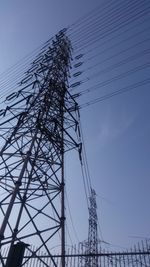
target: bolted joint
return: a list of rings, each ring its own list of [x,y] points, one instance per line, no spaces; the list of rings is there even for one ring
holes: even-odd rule
[[[14,183],[20,187],[22,185],[21,181],[17,181]]]
[[[31,155],[31,151],[29,151],[31,150],[27,151],[26,155],[29,156]]]
[[[4,235],[0,235],[0,240],[3,240],[4,239]]]
[[[61,223],[63,223],[66,219],[65,215],[64,217],[63,215],[61,218]]]
[[[18,232],[18,228],[14,228],[14,233],[13,231],[12,237],[16,237],[16,235]]]
[[[60,185],[60,191],[62,191],[65,185],[65,183],[63,181]]]

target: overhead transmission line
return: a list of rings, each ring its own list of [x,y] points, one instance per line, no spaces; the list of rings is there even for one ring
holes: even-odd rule
[[[65,190],[66,205],[66,209],[67,208],[70,219],[70,220],[74,234],[75,238],[76,236],[77,243],[79,243],[79,239],[77,231],[75,227],[75,224],[74,223],[72,214],[69,202],[68,197],[67,191]]]
[[[49,40],[43,43],[29,53],[19,60],[14,64],[11,66],[7,68],[7,69],[0,73],[0,80],[3,77],[8,76],[11,74],[9,73],[14,73],[15,68],[16,69],[20,69],[20,65],[21,66],[29,67],[29,65],[26,65],[33,62],[30,60],[35,60],[35,56],[39,55],[40,52],[42,48],[48,46],[48,45],[52,39],[51,37]]]
[[[104,42],[99,44],[102,45],[110,41],[105,39],[107,35],[111,35],[110,39],[115,38],[124,34],[124,31],[118,33],[118,35],[112,36],[113,31],[106,31],[109,30],[105,27],[111,24],[114,26],[112,22],[117,23],[115,31],[116,33],[118,30],[118,26],[124,27],[130,24],[133,24],[134,18],[137,20],[142,17],[149,12],[148,8],[145,8],[139,12],[137,12],[139,7],[144,6],[143,2],[132,1],[132,4],[129,0],[127,3],[121,2],[120,3],[116,11],[116,5],[112,0],[110,4],[105,5],[101,11],[103,15],[98,18],[100,8],[95,10],[91,12],[83,18],[75,23],[71,25],[69,29],[70,35],[75,37],[74,32],[77,32],[77,29],[80,25],[81,33],[85,26],[89,31],[88,22],[90,25],[90,29],[91,39],[95,35],[96,40],[99,41],[104,38]],[[145,49],[125,59],[103,69],[97,73],[93,73],[81,82],[80,85],[86,81],[100,77],[99,75],[103,74],[122,66],[132,61],[149,53],[149,49]],[[90,88],[88,88],[80,92],[80,95],[91,92],[114,81],[118,80],[133,74],[139,71],[149,67],[149,62],[139,66],[112,78],[102,82]],[[9,68],[6,74],[9,77],[13,77],[14,74],[18,74],[20,70],[21,63],[24,71],[30,59],[32,59],[32,55],[33,55],[43,49],[43,44],[23,59],[24,64],[20,61],[14,65],[13,69]],[[116,48],[117,46],[121,44],[125,41],[128,41],[141,34],[145,31],[149,31],[149,27],[146,27],[135,34],[128,37],[120,41],[116,44],[110,46],[104,49],[97,54],[88,58],[87,61],[95,57],[99,56],[110,49]],[[134,44],[129,47],[124,49],[114,54],[93,65],[88,66],[83,69],[84,72],[90,70],[92,70],[103,63],[121,55],[129,50],[134,48]],[[130,90],[130,87],[134,87],[134,84],[128,86],[124,89],[117,90],[91,101],[90,101],[82,105],[86,105],[92,104],[107,98],[107,99],[117,94]],[[6,83],[1,78],[1,90],[5,90],[5,95],[14,89],[16,81],[15,79],[13,85],[12,82],[10,87],[9,79]],[[130,20],[128,20],[126,24],[124,20],[119,23],[116,19],[116,14],[120,16],[118,19],[124,18],[125,12],[122,16],[120,12],[124,6],[127,12],[130,7],[130,12],[128,13]],[[150,38],[147,38],[135,44],[135,46],[139,46],[149,41]],[[138,23],[129,28],[124,29],[127,32],[129,32],[140,24],[139,20]],[[97,30],[100,22],[105,19],[99,30],[101,36],[98,36]],[[135,86],[141,86],[142,82],[138,82],[140,83],[135,83]],[[0,75],[0,77],[6,77],[5,72]],[[100,29],[106,30],[105,31],[102,36]],[[93,26],[96,26],[96,32],[93,32]],[[22,72],[19,77],[17,75],[17,81],[23,74]],[[143,23],[150,18],[145,18],[142,23]],[[93,16],[97,14],[97,16],[94,21]],[[85,35],[88,39],[88,35],[85,31]],[[87,44],[82,46],[84,50]],[[83,36],[85,41],[89,40]],[[88,43],[88,47],[93,44]],[[148,79],[145,80],[147,84],[148,83]],[[146,13],[142,13],[143,11],[147,11]],[[77,38],[77,42],[81,43],[78,41],[79,39]],[[49,41],[44,44],[47,45]],[[90,48],[89,52],[93,50]],[[80,35],[79,31],[77,35]],[[109,15],[109,20],[107,19]],[[80,47],[81,50],[81,44]]]
[[[88,55],[93,53],[93,51],[95,52],[98,48],[98,52],[93,55],[91,55],[91,58],[86,58],[88,59],[86,60],[90,59],[89,60],[93,58],[101,55],[106,52],[107,54],[108,52],[108,51],[114,48],[115,49],[119,47],[117,46],[124,44],[124,42],[130,41],[134,38],[140,36],[141,34],[145,34],[150,28],[149,26],[145,28],[143,28],[138,32],[135,33],[131,31],[136,29],[139,30],[139,27],[146,23],[149,25],[150,17],[144,17],[144,20],[142,21],[136,21],[138,22],[134,25],[130,25],[130,27],[119,33],[110,37],[110,38],[105,40],[97,45],[93,47],[92,45],[87,52],[85,48],[83,56],[84,55]],[[124,38],[124,36],[131,32],[131,35]],[[118,41],[112,45],[112,41],[115,41],[113,40]],[[99,49],[102,47],[104,46],[105,48],[102,50]],[[111,46],[106,46],[107,44],[111,44]],[[121,36],[121,41],[120,39]]]
[[[122,50],[100,61],[97,61],[99,62],[92,65],[91,64],[89,68],[87,65],[87,68],[86,68],[81,71],[86,71],[94,68],[108,61],[118,57],[119,56],[127,52],[129,52],[129,49],[131,49],[135,50],[135,48],[141,45],[146,43],[146,42],[150,41],[150,37],[149,37],[145,39],[141,41],[141,40],[135,44],[134,44],[129,47],[125,48]],[[140,51],[140,54],[135,54],[128,58],[128,60],[131,59],[131,60],[135,58],[139,58],[137,57],[140,56],[143,52],[143,56],[145,51],[146,50]],[[101,52],[99,53],[98,53],[94,56],[92,56],[86,60],[85,59],[84,63],[88,61],[90,61],[94,58],[95,58],[101,54],[104,54]],[[150,30],[150,26],[148,29]],[[106,53],[106,48],[105,51]],[[126,58],[125,60],[127,60]]]
[[[5,87],[5,91],[6,93],[9,92],[10,92],[10,85],[9,81],[6,83],[1,85],[4,85],[0,87],[3,88]],[[13,79],[14,80],[14,84],[11,83],[11,90],[14,90],[15,82],[17,82]],[[17,75],[16,75],[18,80],[19,80],[19,76]],[[86,69],[88,69],[92,68],[92,66],[91,66]],[[95,14],[93,12],[90,14]],[[96,64],[100,65],[100,63],[98,63]],[[129,5],[130,0],[128,3]],[[8,91],[6,91],[7,88]],[[107,12],[107,7],[106,10]],[[88,20],[88,15],[87,18]],[[84,48],[85,50],[85,45]],[[96,53],[95,56],[96,58]],[[12,75],[13,77],[13,72]],[[109,60],[108,58],[107,60]],[[98,73],[97,75],[99,75]],[[92,19],[92,16],[91,17]],[[133,16],[132,17],[133,19]],[[74,25],[75,27],[75,24]],[[143,42],[144,44],[144,41]],[[94,65],[93,66],[94,68]],[[17,87],[16,88],[17,90]]]
[[[31,59],[31,55],[35,53],[37,53],[37,51],[41,49],[43,45],[42,45],[36,49],[27,56],[23,58],[23,59],[19,61],[18,62],[11,67],[9,68],[4,72],[2,74],[4,74],[6,72],[7,76],[9,73],[9,69],[12,73],[12,67],[13,67],[13,71],[15,67],[16,65],[16,67],[20,65],[19,63],[21,63],[21,61],[25,62],[24,61],[24,59],[26,59],[29,55],[29,61]],[[47,40],[49,41],[45,42],[45,44],[49,42],[51,40]],[[88,15],[87,18],[88,20]],[[93,12],[92,13],[93,15]],[[75,27],[75,24],[74,25]],[[1,76],[1,73],[0,75]]]
[[[105,94],[99,97],[89,101],[85,103],[83,103],[80,105],[80,109],[84,108],[97,103],[100,102],[101,102],[121,94],[131,91],[148,84],[150,83],[150,79],[144,79],[146,80],[141,80],[143,81],[138,82],[126,87],[124,87],[120,89],[112,91],[111,93]]]
[[[105,80],[100,83],[99,82],[100,88],[101,88],[111,83],[112,82],[117,81],[123,78],[127,77],[136,73],[141,70],[146,69],[150,67],[150,63],[149,61],[145,63],[136,67],[134,67],[128,70],[127,71],[113,77],[109,79]],[[78,82],[80,83],[79,85],[84,83],[95,78],[96,77],[101,78],[100,74],[101,75],[107,73],[110,71],[114,70],[114,69],[124,65],[124,64],[128,63],[134,59],[137,59],[136,56],[136,55],[127,59],[112,65],[113,66],[108,66],[108,67],[102,70],[97,73],[92,74],[86,77],[82,80]],[[88,88],[82,91],[80,91],[80,95],[81,94],[92,91],[93,85],[90,90],[89,88]],[[144,51],[144,54],[147,55],[150,53],[150,49]],[[74,88],[74,86],[78,85],[77,83],[73,83],[71,86],[71,88]],[[143,53],[139,53],[138,55],[142,56],[143,56]]]
[[[142,71],[149,69],[150,65],[149,61],[143,64],[137,65],[125,71],[103,81],[99,82],[103,74],[108,74],[116,69],[150,54],[150,49],[145,48],[133,54],[126,56],[126,58],[118,61],[119,56],[126,52],[130,53],[135,47],[138,48],[144,44],[147,44],[150,38],[148,37],[133,44],[129,44],[126,48],[122,48],[122,44],[125,42],[131,41],[144,33],[148,32],[150,28],[149,26],[144,27],[144,29],[139,28],[137,33],[131,34],[131,31],[144,23],[149,21],[149,17],[145,17],[149,14],[149,6],[145,7],[144,2],[131,1],[125,2],[123,1],[119,3],[111,1],[111,3],[103,6],[106,12],[100,13],[101,8],[91,12],[81,21],[71,25],[72,26],[68,30],[69,35],[72,40],[74,48],[74,53],[77,55],[82,52],[85,54],[87,48],[88,49],[89,57],[85,60],[85,64],[89,62],[89,64],[85,65],[83,70],[87,76],[82,78],[78,85],[82,85],[84,83],[92,80],[97,81],[95,85],[85,89],[78,87],[71,88],[75,90],[80,90],[78,95],[82,96],[95,90],[101,90],[101,88],[106,86],[111,85],[111,91],[91,100],[84,102],[80,104],[80,110],[94,104],[104,101],[116,96],[142,87],[150,83],[150,79],[146,78],[139,81],[135,81],[131,84],[112,91],[113,83],[122,79],[127,78]],[[15,90],[14,87],[26,70],[29,61],[33,60],[33,56],[44,49],[42,45],[25,57],[20,61],[0,75],[1,83],[1,94],[4,96]],[[86,195],[87,209],[89,206],[89,202],[88,198],[92,184],[86,152],[82,129],[80,122],[82,144],[83,144],[81,163],[82,172],[85,197]],[[113,59],[117,60],[112,64],[107,66],[102,69],[95,72],[96,68]],[[121,51],[118,51],[103,59],[100,58],[100,55],[107,55],[108,51],[116,49],[121,46]],[[72,218],[70,208],[68,205],[68,210],[70,215],[70,219],[76,238],[77,235]],[[100,51],[98,49],[107,44],[107,46],[111,40],[117,40],[116,44],[112,44]],[[71,243],[73,243],[70,234],[68,227],[67,228],[68,235]],[[93,63],[91,59],[98,58],[98,62]],[[94,46],[97,51],[92,57]],[[125,33],[130,34],[130,36],[123,37]],[[88,76],[87,71],[92,71]],[[118,41],[118,37],[124,38]],[[12,83],[11,79],[16,75]],[[44,45],[48,45],[49,40]],[[78,30],[80,26],[80,32]],[[103,239],[102,235],[101,233],[102,241]],[[20,74],[20,69],[22,70]]]
[[[126,2],[122,3],[119,7],[118,2],[116,2],[117,6],[118,7],[112,8],[114,9],[113,12],[109,13],[109,10],[106,11],[106,16],[103,16],[103,14],[98,14],[98,16],[96,18],[95,15],[93,20],[92,18],[92,24],[89,20],[85,25],[84,23],[83,27],[81,23],[80,26],[77,32],[75,37],[74,36],[70,34],[70,35],[75,46],[76,44],[76,42],[81,42],[83,39],[85,42],[85,35],[87,39],[92,36],[101,32],[106,31],[109,27],[109,26],[115,25],[116,21],[118,26],[118,22],[120,23],[122,18],[126,18],[125,17],[127,14],[127,19],[131,17],[130,14],[136,11],[136,7],[140,8],[141,11],[141,7],[145,5],[141,2],[140,3],[136,2],[137,3],[135,6],[135,2],[128,2],[130,3],[128,6]],[[75,42],[74,43],[74,38],[75,38]],[[81,34],[81,38],[80,36]]]
[[[136,54],[129,57],[119,62],[107,67],[104,69],[94,74],[92,74],[86,77],[81,83],[85,82],[98,76],[99,77],[100,77],[99,75],[106,73],[115,69],[134,60],[136,60],[144,55],[146,55],[150,53],[150,49],[146,49],[142,51],[141,51]],[[101,83],[101,86],[105,85],[115,80],[123,78],[145,68],[149,67],[149,63],[145,63],[145,64],[139,66],[128,71],[110,79],[110,80],[105,81]],[[1,90],[4,88],[5,96],[6,94],[7,96],[8,91],[5,90],[9,87],[9,85],[8,83],[8,87],[3,87],[2,85]],[[103,61],[104,62],[105,62],[111,58],[108,58]],[[89,70],[92,68],[92,67],[90,67],[86,69]],[[97,63],[96,66],[98,65],[101,63]],[[11,91],[9,88],[9,93]],[[89,91],[87,88],[86,91]],[[2,91],[0,92],[4,93]],[[113,57],[116,55],[112,56]],[[4,97],[4,94],[2,94],[3,95]],[[94,65],[93,67],[94,68]]]
[[[142,13],[142,12],[143,11],[139,12],[139,16],[137,16],[137,13],[135,16],[131,16],[131,17],[130,21],[128,18],[127,22],[125,19],[124,23],[119,23],[118,27],[113,27],[113,29],[105,31],[102,35],[100,32],[100,34],[92,38],[90,39],[92,40],[86,40],[85,38],[86,42],[84,44],[80,43],[79,44],[78,48],[75,49],[76,53],[78,53],[82,51],[84,49],[90,46],[94,43],[98,42],[103,39],[109,36],[109,35],[114,33],[118,31],[124,27],[129,25],[138,19],[142,17],[145,17],[148,13],[149,15],[150,9],[146,7],[145,12]]]
[[[124,13],[118,18],[115,17],[119,15],[115,13],[114,16],[114,20],[110,20],[111,17],[108,17],[105,24],[103,20],[101,21],[97,21],[97,26],[96,28],[94,24],[92,25],[90,25],[89,29],[87,24],[86,27],[86,31],[81,31],[81,34],[82,38],[79,38],[79,37],[72,40],[75,46],[77,42],[81,44],[83,39],[84,43],[87,39],[91,39],[93,40],[94,35],[98,37],[98,36],[102,36],[102,34],[103,34],[110,31],[111,34],[111,28],[113,28],[122,25],[126,20],[121,21],[122,18],[125,18],[125,14]],[[127,13],[129,17],[127,17],[128,19],[131,18],[131,15],[137,16],[137,13],[133,14],[132,10],[130,10],[129,14],[127,11]],[[144,11],[147,9],[142,9],[144,10],[140,10],[140,11]],[[141,14],[140,12],[139,14]],[[87,30],[88,28],[88,32]],[[135,13],[135,10],[134,11]]]
[[[100,6],[91,11],[89,14],[87,14],[84,20],[78,20],[78,22],[72,26],[70,24],[69,30],[71,37],[75,36],[79,37],[81,32],[82,32],[82,29],[85,29],[84,33],[88,32],[86,25],[91,27],[97,23],[99,21],[104,23],[106,21],[107,23],[107,19],[111,17],[110,14],[114,12],[110,12],[113,11],[114,11],[119,8],[123,6],[124,8],[124,1],[122,2],[118,2],[114,1],[116,2],[110,2],[109,5],[107,5],[103,6],[103,8]],[[130,0],[126,1],[126,7],[130,6],[127,4],[132,2],[128,1]],[[101,23],[99,23],[100,28],[101,27]],[[110,10],[109,8],[110,6]],[[79,36],[78,34],[79,32]]]

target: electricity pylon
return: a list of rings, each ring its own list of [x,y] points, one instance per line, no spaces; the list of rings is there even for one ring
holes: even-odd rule
[[[82,266],[87,267],[98,267],[98,258],[96,254],[98,254],[98,241],[99,243],[98,236],[98,221],[97,212],[96,195],[95,190],[91,188],[89,199],[89,220],[88,235],[88,239],[82,243],[80,243],[84,246],[85,254],[87,254],[89,255],[84,258],[84,262],[83,264],[83,259],[81,259],[82,263]]]
[[[0,233],[0,248],[9,247],[9,251],[5,259],[0,253],[0,260],[1,266],[9,267],[9,260],[13,247],[16,243],[23,242],[28,245],[28,257],[23,260],[22,266],[28,263],[32,257],[39,259],[43,266],[49,266],[46,262],[46,257],[51,258],[51,262],[53,266],[58,266],[57,261],[49,248],[61,242],[61,266],[65,267],[65,217],[64,188],[65,184],[64,163],[64,159],[65,153],[73,149],[80,151],[81,147],[79,139],[78,106],[74,98],[69,91],[68,80],[71,57],[71,45],[64,29],[57,34],[54,38],[45,44],[20,83],[20,89],[6,97],[5,102],[7,106],[0,110],[0,192],[1,196],[0,205],[0,220],[1,224]],[[39,256],[39,250],[43,251],[45,258]]]
[[[89,212],[89,223],[88,240],[88,245],[89,253],[95,254],[98,253],[98,236],[97,225],[98,221],[97,212],[96,195],[95,190],[91,188],[91,194],[89,198],[90,203]],[[87,259],[88,263],[87,267],[88,266],[93,267],[98,267],[98,259],[95,255],[95,257],[89,258]]]

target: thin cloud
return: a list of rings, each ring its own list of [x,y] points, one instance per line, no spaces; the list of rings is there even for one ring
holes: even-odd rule
[[[98,135],[98,141],[100,145],[104,145],[113,141],[113,140],[118,138],[126,132],[133,124],[135,120],[136,116],[132,114],[132,115],[128,112],[124,110],[125,111],[119,111],[121,112],[109,110],[106,115],[103,121],[100,122],[100,127]]]

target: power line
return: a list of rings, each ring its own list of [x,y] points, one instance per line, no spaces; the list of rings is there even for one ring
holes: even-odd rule
[[[119,11],[125,8],[131,8],[133,4],[136,7],[135,3],[137,3],[137,1],[135,2],[131,1],[133,2],[128,1],[124,2],[119,1],[121,2],[117,3],[119,2],[114,2],[114,3],[110,5],[111,9],[108,9],[108,5],[106,10],[105,12],[105,8],[101,9],[99,6],[99,8],[95,10],[95,12],[92,16],[88,16],[86,22],[82,23],[80,23],[78,27],[76,25],[74,28],[76,32],[75,34],[71,33],[70,36],[73,37],[77,36],[79,39],[80,35],[83,37],[83,35],[89,33],[90,29],[93,27],[95,31],[95,27],[97,26],[97,22],[100,27],[99,30],[101,30],[101,28],[105,23],[106,22],[106,26],[109,21],[109,19],[113,18],[113,15],[117,13],[115,12],[117,11]],[[124,11],[126,11],[125,9]],[[116,11],[114,12],[112,11]],[[78,28],[79,26],[79,30]],[[137,5],[138,7],[138,4]],[[101,22],[103,23],[100,23]]]
[[[76,48],[76,53],[78,53],[82,51],[84,49],[92,45],[92,44],[97,42],[105,38],[111,34],[116,32],[123,28],[124,27],[129,25],[135,21],[140,18],[145,17],[145,15],[149,14],[149,9],[145,9],[145,12],[139,12],[139,14],[135,14],[137,15],[131,17],[131,19],[127,21],[125,19],[124,23],[119,23],[115,29],[115,27],[111,30],[105,31],[105,32],[102,36],[100,32],[100,36],[98,35],[90,41],[88,39],[88,43],[86,40],[86,43],[82,44],[79,44],[79,46],[80,47]],[[138,15],[140,16],[137,16]]]
[[[65,189],[66,201],[66,203],[68,208],[68,212],[69,214],[70,220],[72,227],[72,228],[74,232],[74,234],[76,238],[78,243],[79,243],[79,238],[74,224],[72,215],[69,202],[67,192]]]
[[[97,103],[100,102],[101,102],[116,96],[138,88],[145,85],[150,83],[150,79],[145,79],[145,80],[138,82],[126,87],[124,87],[120,89],[114,91],[108,94],[103,95],[103,96],[96,98],[88,102],[84,103],[80,105],[80,109],[84,108]]]
[[[112,44],[110,43],[114,40],[117,40],[117,42],[109,47],[105,48],[103,52],[109,51],[109,49],[116,48],[118,45],[123,44],[127,41],[130,40],[135,37],[143,33],[149,29],[149,27],[147,27],[141,30],[135,34],[133,33],[131,33],[131,35],[124,39],[119,40],[120,39],[119,38],[124,36],[126,34],[130,32],[131,32],[131,30],[139,29],[139,25],[141,27],[143,24],[148,23],[149,23],[150,18],[145,16],[143,21],[139,21],[135,24],[134,25],[130,25],[130,27],[121,32],[117,33],[117,35],[114,35],[110,37],[111,38],[104,40],[101,44],[100,42],[97,46],[93,47],[87,51],[86,50],[86,54],[87,54],[91,53],[97,49],[98,49],[107,44]],[[118,40],[120,41],[118,43]],[[100,51],[99,53],[101,53]]]
[[[117,57],[118,57],[118,56],[130,51],[132,49],[136,50],[135,49],[135,48],[150,41],[150,38],[147,38],[143,40],[134,44],[129,47],[127,47],[124,49],[102,60],[97,63],[93,64],[95,65],[90,65],[90,67],[88,67],[85,69],[82,70],[84,71],[90,70],[98,66],[103,64],[104,63]],[[138,52],[137,54],[133,55],[130,57],[129,57],[122,61],[125,62],[131,59],[133,60],[135,57],[136,59],[140,56],[144,55],[145,50]],[[91,57],[86,61],[91,61],[95,56],[95,58],[97,57],[101,55],[99,54],[103,54],[104,51],[101,51],[101,52],[97,54],[93,57]],[[113,69],[113,67],[112,66],[108,67]],[[108,52],[106,48],[105,51],[107,51]],[[119,64],[122,62],[118,63]]]

